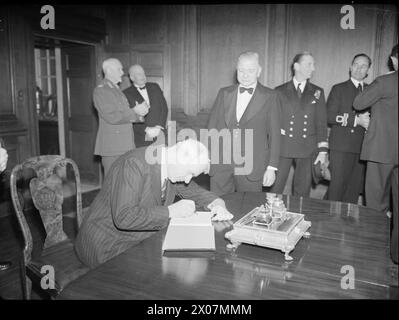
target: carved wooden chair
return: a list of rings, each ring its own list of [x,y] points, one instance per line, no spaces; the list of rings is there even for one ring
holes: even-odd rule
[[[86,273],[89,269],[80,262],[74,251],[73,238],[80,226],[82,215],[82,205],[80,179],[78,167],[73,160],[57,155],[45,155],[30,158],[21,164],[16,165],[11,172],[10,182],[12,201],[23,236],[24,241],[21,274],[24,298],[31,299],[32,284],[47,296],[53,299],[72,281]],[[63,183],[70,180],[74,181],[76,193],[74,197],[68,198],[68,202],[73,198],[76,202],[76,219],[71,219],[63,214]],[[65,223],[70,226],[74,223],[68,236],[65,231]]]

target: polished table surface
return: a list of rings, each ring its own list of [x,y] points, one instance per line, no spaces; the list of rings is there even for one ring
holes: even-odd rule
[[[163,254],[161,249],[166,230],[159,231],[139,244],[107,262],[70,284],[60,295],[59,299],[343,299],[398,299],[398,290],[393,285],[392,271],[393,265],[389,257],[389,218],[365,207],[351,204],[283,195],[283,199],[288,211],[304,214],[307,221],[311,221],[310,238],[301,238],[291,253],[294,261],[285,261],[282,251],[242,243],[235,252],[225,248],[229,241],[224,238],[225,233],[233,228],[230,223],[222,222],[214,223],[216,244],[216,252],[184,252]],[[235,193],[224,196],[228,208],[234,215],[234,222],[257,206],[265,202],[265,193]],[[354,289],[343,289],[340,282],[349,283],[344,277],[350,269],[354,271]]]

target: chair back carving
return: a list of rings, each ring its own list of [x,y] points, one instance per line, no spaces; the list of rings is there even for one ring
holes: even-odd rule
[[[24,241],[24,261],[26,265],[31,261],[33,245],[32,233],[24,215],[23,206],[21,202],[21,196],[18,191],[17,185],[19,180],[24,178],[24,173],[33,170],[34,175],[30,177],[29,188],[33,203],[35,207],[39,212],[46,234],[44,242],[43,249],[46,249],[63,241],[69,239],[64,231],[63,226],[62,204],[64,199],[63,190],[63,177],[66,177],[68,163],[72,166],[75,181],[76,191],[76,209],[77,227],[80,227],[82,212],[82,207],[80,179],[79,171],[77,166],[73,160],[57,155],[44,155],[30,158],[25,161],[21,164],[16,165],[11,172],[10,183],[12,200],[23,235]]]

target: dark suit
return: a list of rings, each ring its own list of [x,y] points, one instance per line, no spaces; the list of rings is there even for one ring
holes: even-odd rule
[[[317,151],[318,143],[327,141],[327,130],[326,107],[324,93],[323,89],[307,81],[300,99],[298,95],[292,80],[276,88],[281,100],[282,112],[281,138],[282,142],[281,146],[280,161],[277,173],[276,181],[270,191],[277,193],[282,193],[284,189],[292,163],[295,163],[295,169],[293,183],[293,195],[309,197],[310,193],[312,178],[311,170],[312,166],[312,154]]]
[[[144,118],[144,123],[135,123],[133,126],[135,142],[136,147],[148,146],[150,144],[154,141],[145,141],[145,127],[153,127],[157,125],[161,126],[166,129],[166,122],[168,113],[168,109],[167,104],[162,91],[157,83],[146,82],[146,88],[149,99],[150,104],[150,108],[148,114]],[[137,88],[133,85],[123,91],[127,98],[129,102],[130,107],[133,108],[136,104],[136,102],[140,104],[144,101],[143,97],[139,92]]]
[[[222,159],[222,152],[230,147],[226,145],[219,147],[219,164],[211,163],[210,176],[211,190],[219,195],[237,191],[262,191],[263,176],[266,169],[269,165],[277,168],[279,159],[280,147],[280,110],[278,97],[275,91],[262,85],[258,82],[255,90],[239,122],[237,122],[236,110],[237,104],[238,84],[220,89],[211,112],[208,123],[208,129],[215,129],[219,132],[223,129],[227,129],[231,138],[231,146],[232,154],[236,151],[240,148],[242,155],[245,151],[250,163],[246,163],[249,173],[242,175],[234,175],[234,169],[240,167],[245,167],[235,163],[232,155],[227,159]],[[245,133],[247,129],[254,135],[250,145],[245,145]],[[215,157],[211,149],[211,157]],[[226,163],[230,160],[230,164]]]
[[[163,205],[161,198],[161,168],[159,164],[149,165],[145,158],[145,148],[139,148],[124,154],[114,162],[105,180],[103,187],[90,206],[89,211],[85,214],[75,242],[75,250],[81,261],[92,268],[108,260],[117,255],[168,225],[169,212],[167,206],[173,203],[176,195],[193,200],[200,206],[204,207],[218,197],[202,188],[193,182],[187,185],[180,183],[173,184],[168,181],[166,189],[166,197]]]
[[[391,239],[391,257],[398,264],[398,156],[398,71],[378,77],[366,90],[355,98],[354,107],[357,110],[363,110],[371,106],[371,117],[369,127],[364,138],[360,159],[367,160],[366,183],[365,189],[366,195],[366,205],[383,212],[387,211],[389,207],[389,197],[392,188],[393,210],[393,227]]]
[[[363,191],[362,188],[364,182],[365,162],[360,160],[360,152],[363,140],[365,129],[358,125],[354,127],[355,116],[358,114],[353,108],[353,102],[359,91],[355,86],[353,82],[350,80],[334,85],[327,100],[327,113],[328,123],[331,127],[329,142],[330,155],[329,155],[331,178],[328,190],[326,196],[328,200],[348,202],[357,204],[359,195]]]

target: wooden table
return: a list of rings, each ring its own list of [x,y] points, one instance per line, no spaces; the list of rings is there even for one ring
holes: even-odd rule
[[[225,233],[231,229],[231,223],[215,223],[216,252],[206,253],[178,253],[163,255],[161,248],[166,229],[156,233],[141,243],[93,270],[67,287],[60,296],[61,299],[342,299],[398,299],[398,288],[391,285],[395,282],[391,274],[393,265],[389,257],[389,218],[365,207],[351,204],[288,196],[284,195],[283,199],[288,210],[304,214],[306,220],[311,221],[310,238],[302,238],[291,253],[293,261],[285,261],[283,252],[277,250],[243,244],[234,252],[226,249],[228,242],[224,237]],[[265,201],[265,193],[236,193],[224,196],[228,209],[235,215],[234,221]],[[343,289],[340,282],[351,283],[343,277],[348,274],[348,270],[354,270],[354,289]]]

